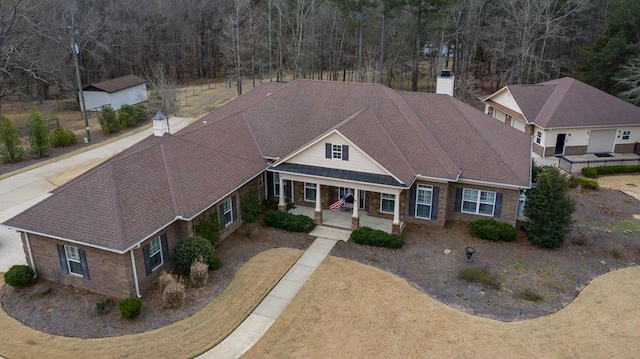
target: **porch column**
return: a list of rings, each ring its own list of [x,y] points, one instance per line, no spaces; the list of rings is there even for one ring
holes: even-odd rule
[[[279,198],[278,209],[281,211],[286,211],[285,197],[284,190],[284,180],[280,174],[279,178],[280,180],[278,186],[279,184]]]
[[[317,226],[322,224],[322,206],[321,185],[318,183],[316,183],[316,196],[315,205],[314,218],[314,222]]]
[[[359,192],[357,188],[354,188],[353,198],[354,198],[353,206],[353,210],[351,220],[351,228],[354,229],[358,229],[359,227]]]
[[[392,225],[392,233],[395,234],[400,234],[400,203],[400,192],[396,192],[395,194],[394,207],[394,215]]]

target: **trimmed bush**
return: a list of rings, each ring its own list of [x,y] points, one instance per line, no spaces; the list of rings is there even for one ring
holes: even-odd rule
[[[213,263],[213,259],[214,247],[208,240],[201,237],[193,236],[192,237],[188,237],[178,242],[175,250],[174,261],[178,269],[183,273],[188,274],[190,271],[191,266],[200,256],[206,264],[212,267]]]
[[[220,227],[218,216],[214,214],[209,217],[204,218],[197,222],[194,229],[195,234],[198,236],[207,239],[214,247],[220,239],[221,228]]]
[[[480,219],[470,223],[471,228],[474,235],[480,238],[493,241],[505,241],[510,242],[516,240],[517,232],[516,228],[506,223],[496,221],[493,219]]]
[[[397,235],[387,233],[383,231],[374,229],[367,227],[362,227],[355,230],[351,233],[350,239],[358,244],[395,249],[400,248],[404,246],[404,238]]]
[[[209,268],[213,269],[211,270],[216,270],[220,269],[223,265],[221,260],[219,257],[215,257],[214,256],[213,261]]]
[[[241,200],[242,218],[245,223],[255,223],[259,220],[259,215],[262,211],[262,209],[257,190],[254,189],[243,195]]]
[[[598,175],[612,174],[625,173],[635,173],[640,172],[640,165],[617,165],[613,166],[602,166],[594,167],[596,170]]]
[[[590,167],[586,167],[581,169],[583,176],[590,178],[594,178],[598,175],[598,171],[596,168]]]
[[[296,215],[286,212],[275,210],[271,210],[265,214],[264,222],[268,226],[278,228],[292,232],[310,232],[315,226],[313,219],[303,215]]]
[[[96,303],[95,309],[98,316],[102,316],[107,314],[110,313],[114,305],[113,299],[107,298]]]
[[[599,184],[597,180],[592,178],[583,177],[579,177],[577,180],[580,185],[581,188],[586,189],[596,190],[599,189]]]
[[[4,275],[4,282],[14,287],[25,287],[31,284],[34,278],[35,273],[29,266],[25,265],[13,265]]]
[[[199,258],[190,266],[190,280],[194,288],[200,288],[204,286],[207,282],[209,277],[209,271],[208,273],[209,266],[201,259],[203,258]]]
[[[136,317],[140,314],[142,307],[142,303],[140,299],[136,297],[131,297],[123,299],[119,304],[118,309],[120,316],[124,319],[132,319]]]
[[[457,279],[470,283],[474,283],[484,285],[497,290],[501,289],[501,284],[499,278],[491,273],[487,269],[481,268],[466,267],[459,270],[457,274]]]
[[[171,309],[176,309],[183,305],[186,297],[186,293],[184,284],[176,281],[174,281],[167,286],[163,291],[162,300],[163,298],[163,307]]]
[[[51,142],[53,147],[65,147],[70,146],[76,143],[76,135],[72,131],[68,130],[61,126],[59,126],[51,133]]]
[[[108,135],[113,133],[117,133],[120,129],[120,123],[116,116],[115,111],[111,107],[107,106],[102,108],[102,110],[98,118],[102,130],[105,135]]]

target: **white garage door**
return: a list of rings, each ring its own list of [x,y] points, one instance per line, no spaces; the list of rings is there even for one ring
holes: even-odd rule
[[[615,129],[610,130],[594,130],[590,131],[589,141],[587,149],[587,153],[607,153],[612,151],[615,137]]]

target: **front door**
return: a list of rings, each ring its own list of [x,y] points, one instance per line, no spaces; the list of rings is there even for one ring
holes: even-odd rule
[[[353,194],[355,190],[353,188],[349,188],[350,195],[345,199],[345,204],[344,202],[343,207],[349,208],[353,208],[354,202],[354,198]],[[359,190],[359,209],[365,209],[366,204],[365,200],[366,196],[366,191],[362,190]],[[344,194],[347,189],[347,188],[343,187],[339,187],[338,192],[338,198],[341,198]]]
[[[554,155],[563,155],[564,153],[565,148],[566,134],[557,134],[557,138],[554,153]]]

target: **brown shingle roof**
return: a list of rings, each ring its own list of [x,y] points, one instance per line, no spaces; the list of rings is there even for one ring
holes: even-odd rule
[[[133,75],[129,75],[120,77],[97,83],[93,83],[89,85],[84,87],[83,90],[88,91],[103,91],[108,93],[112,93],[138,85],[146,82],[146,80],[140,77]]]
[[[570,77],[563,78],[534,85],[511,85],[507,86],[529,121],[544,128],[581,127],[607,126],[640,124],[640,108],[605,92]]]
[[[191,218],[218,201],[230,192],[265,169],[266,165],[261,159],[257,162],[241,158],[231,153],[221,152],[176,136],[166,135],[162,138],[150,137],[144,140],[145,144],[138,146],[139,150],[118,155],[86,173],[79,178],[61,187],[48,198],[6,222],[8,226],[121,252],[125,251],[178,218]]]

